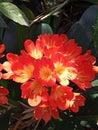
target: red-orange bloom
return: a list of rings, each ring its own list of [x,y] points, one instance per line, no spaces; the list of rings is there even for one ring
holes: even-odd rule
[[[24,44],[26,50],[29,55],[34,58],[37,59],[41,58],[43,55],[43,53],[39,43],[36,43],[36,46],[32,40],[26,40]]]
[[[6,97],[9,93],[8,89],[4,88],[5,87],[0,86],[0,104],[4,104],[8,103],[8,98]]]
[[[74,39],[68,40],[67,36],[64,34],[44,34],[39,36],[35,43],[29,39],[24,42],[25,50],[22,50],[20,55],[18,56],[17,54],[9,53],[7,55],[7,60],[9,61],[6,61],[2,64],[0,64],[0,71],[5,70],[5,73],[1,74],[0,72],[0,77],[4,78],[5,79],[13,79],[15,82],[22,83],[21,88],[22,93],[21,97],[25,99],[28,99],[28,104],[31,106],[35,107],[34,114],[35,119],[37,120],[42,119],[47,122],[51,119],[51,117],[55,118],[56,120],[59,116],[58,111],[58,109],[63,110],[69,109],[70,110],[74,112],[78,112],[79,111],[79,107],[84,105],[85,99],[86,98],[79,93],[74,93],[74,89],[73,85],[76,85],[80,89],[87,90],[85,89],[92,87],[91,82],[94,78],[96,72],[98,72],[98,68],[94,65],[96,61],[95,57],[91,55],[91,51],[89,50],[84,54],[82,54],[82,47],[78,46]],[[2,54],[4,47],[1,47],[1,49],[0,53]]]
[[[92,85],[91,86],[91,81],[94,79],[95,75],[95,71],[93,69],[93,65],[95,62],[95,57],[91,56],[89,51],[88,51],[83,55],[81,55],[76,58],[75,62],[77,65],[77,69],[78,73],[77,74],[77,78],[76,78],[72,81],[77,84],[79,88],[80,87],[81,89],[85,89],[84,90],[91,87]]]
[[[42,34],[44,35],[39,35],[38,39],[36,40],[36,44],[40,44],[40,45],[43,50],[43,52],[46,56],[51,57],[51,55],[57,53],[59,48],[66,43],[68,39],[66,35],[64,34],[59,35],[57,34],[52,35],[54,34]]]
[[[65,86],[68,85],[69,85],[69,80],[72,80],[76,78],[77,76],[77,69],[75,67],[76,64],[75,63],[71,61],[69,57],[63,55],[63,54],[58,53],[56,54],[52,57],[52,61],[53,61],[56,73],[57,79],[60,83],[60,84]]]
[[[34,61],[35,62],[33,58],[27,55],[22,55],[18,58],[20,59],[12,65],[12,70],[14,74],[13,76],[13,80],[20,83],[23,83],[33,78],[34,65]]]
[[[63,53],[64,56],[68,56],[71,60],[76,60],[74,59],[82,53],[82,47],[78,46],[74,39],[71,39],[67,41],[66,44],[65,44],[58,50],[62,53]]]
[[[12,77],[14,74],[12,70],[12,68],[13,64],[19,60],[19,56],[17,54],[9,53],[6,55],[6,57],[8,61],[6,61],[2,64],[3,68],[5,71],[6,72],[2,74],[2,78],[5,79],[12,79]]]
[[[92,66],[87,62],[82,63],[84,64],[79,65],[77,69],[78,71],[77,78],[72,81],[76,84],[77,84],[78,87],[84,90],[88,88],[91,88],[92,86],[91,82],[94,78],[95,74],[93,70],[92,71]]]
[[[34,78],[44,86],[50,86],[55,84],[56,80],[54,68],[52,61],[50,59],[43,57],[42,59],[38,59],[35,64],[36,68],[34,70]]]
[[[70,105],[69,110],[73,111],[74,112],[78,112],[79,110],[79,106],[84,106],[85,101],[85,97],[79,93],[74,93],[74,96],[72,100],[68,102],[70,102]]]
[[[84,62],[88,62],[93,66],[96,62],[96,58],[95,57],[91,55],[91,50],[87,50],[85,54],[81,55],[78,56],[75,61],[76,63],[80,64]]]
[[[52,90],[49,98],[50,104],[52,107],[53,108],[57,108],[57,107],[62,110],[65,110],[69,108],[69,101],[72,100],[72,99],[74,95],[73,96],[72,88],[71,88],[67,86],[66,87],[64,86],[56,85],[52,87]]]
[[[28,99],[28,101],[29,105],[33,106],[37,106],[42,100],[45,101],[47,100],[48,94],[47,89],[44,87],[39,83],[35,80],[33,81],[29,81],[23,84],[22,84],[21,88],[22,92],[22,98],[26,99],[27,97]]]
[[[57,109],[53,109],[53,108],[49,106],[49,103],[42,103],[34,109],[34,116],[36,120],[44,119],[43,120],[47,123],[53,116],[54,119],[58,119],[59,118],[59,114]]]

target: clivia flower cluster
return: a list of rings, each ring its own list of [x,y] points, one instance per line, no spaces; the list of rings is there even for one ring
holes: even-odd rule
[[[6,79],[11,79],[16,82],[21,84],[21,97],[25,99],[28,99],[28,104],[33,107],[34,107],[34,116],[36,120],[42,119],[46,122],[48,122],[51,118],[52,117],[56,119],[60,118],[59,117],[59,110],[67,110],[75,112],[79,112],[79,107],[84,105],[85,99],[85,98],[81,93],[81,92],[77,90],[85,90],[92,87],[91,82],[94,78],[95,74],[95,70],[94,65],[96,61],[95,57],[91,55],[91,51],[89,50],[84,54],[82,54],[82,47],[78,46],[74,39],[70,39],[69,41],[68,37],[64,34],[59,34],[61,35],[55,34],[42,34],[44,35],[39,35],[38,38],[35,43],[31,40],[30,39],[26,40],[24,44],[25,50],[21,50],[21,51],[20,55],[11,53],[6,54],[7,61],[5,61],[2,65],[3,68],[5,72],[4,74],[3,72],[1,78]]]

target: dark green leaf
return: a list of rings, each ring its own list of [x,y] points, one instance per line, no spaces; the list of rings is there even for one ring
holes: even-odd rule
[[[0,79],[0,86],[8,87],[6,86],[8,86],[8,81],[6,80]]]
[[[78,22],[74,24],[73,25],[70,29],[67,34],[69,38],[74,38],[81,47],[82,45],[83,51],[84,53],[88,48],[90,43],[90,39],[88,37],[86,32],[87,32],[85,28]]]
[[[96,99],[98,97],[98,93],[94,93],[96,94],[92,94],[89,96],[93,99]]]
[[[95,20],[94,31],[94,44],[97,52],[98,50],[98,12],[97,10],[96,22]]]
[[[52,34],[53,33],[52,28],[48,25],[50,24],[42,23],[39,28],[39,32],[40,30],[41,34],[50,33]]]
[[[31,27],[30,34],[30,38],[34,40],[37,40],[35,39],[39,36],[37,35],[48,33],[54,34],[53,33],[52,29],[49,24],[43,23],[39,23],[37,24],[33,24]]]
[[[1,16],[0,17],[0,27],[2,28],[6,28],[7,26],[7,25]]]
[[[22,10],[30,21],[33,21],[35,17],[33,12],[28,8],[26,7],[25,6]]]
[[[22,11],[15,5],[9,2],[1,2],[0,5],[0,12],[1,12],[7,17],[17,23],[21,24],[22,25],[29,26],[29,20],[28,19]]]
[[[20,52],[20,50],[24,48],[24,41],[29,38],[29,36],[30,28],[25,26],[17,25],[17,36],[18,46],[17,51]]]
[[[74,24],[72,26],[68,32],[68,34],[67,32],[69,38],[74,38],[79,45],[82,46],[83,50],[84,53],[86,50],[92,50],[92,54],[95,56],[96,53],[94,45],[92,41],[95,40],[93,36],[93,28],[95,23],[96,17],[96,16],[98,9],[97,5],[93,5],[88,8],[86,10],[81,17],[79,21],[78,21]]]

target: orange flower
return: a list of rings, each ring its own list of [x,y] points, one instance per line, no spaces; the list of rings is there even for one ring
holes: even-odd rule
[[[59,35],[57,34],[52,35],[54,34],[42,34],[44,35],[39,35],[38,39],[36,40],[36,44],[40,44],[40,45],[43,50],[43,52],[46,56],[51,57],[51,55],[57,53],[59,48],[66,43],[68,39],[66,35],[64,34]]]
[[[52,87],[52,90],[49,98],[50,104],[52,107],[53,108],[57,108],[57,107],[62,110],[65,110],[69,108],[69,100],[72,100],[73,96],[74,96],[72,90],[73,89],[67,86],[66,87],[64,86],[56,85]]]
[[[34,61],[35,62],[33,58],[28,55],[22,55],[18,58],[20,59],[12,65],[12,70],[14,74],[13,76],[13,80],[20,83],[23,83],[33,78],[34,65]]]
[[[43,34],[38,37],[38,38],[35,43],[29,39],[25,41],[24,45],[26,51],[22,50],[21,49],[21,54],[18,56],[17,54],[9,53],[7,55],[7,61],[0,65],[0,71],[5,70],[5,73],[0,73],[0,77],[4,78],[5,79],[12,79],[16,82],[22,83],[21,88],[22,93],[21,97],[28,100],[28,104],[31,106],[35,107],[34,114],[35,119],[37,120],[42,119],[46,122],[48,122],[51,118],[52,117],[56,119],[59,118],[58,109],[63,110],[69,109],[70,110],[74,112],[78,112],[79,111],[79,107],[84,105],[85,99],[86,98],[79,93],[74,92],[74,87],[72,86],[76,84],[79,89],[86,90],[86,89],[91,87],[91,81],[95,78],[95,74],[98,70],[97,66],[94,66],[96,59],[95,57],[91,55],[91,51],[89,50],[84,54],[82,54],[82,47],[78,46],[74,39],[68,40],[67,36],[64,34]],[[3,52],[1,47],[1,53]]]
[[[19,60],[19,58],[18,54],[8,53],[6,56],[6,57],[10,64],[13,64]]]
[[[35,66],[36,66],[34,70],[34,78],[44,86],[49,86],[54,85],[56,81],[54,67],[52,61],[50,59],[43,57],[43,58],[36,61]]]
[[[30,40],[26,40],[24,44],[26,50],[29,55],[34,58],[37,59],[41,58],[43,55],[43,53],[41,48],[39,44],[37,42],[35,46],[34,43],[34,42]]]
[[[79,106],[84,106],[85,99],[84,95],[83,97],[80,93],[74,93],[74,96],[72,100],[68,102],[70,103],[69,111],[70,110],[74,112],[78,112],[79,110]]]
[[[37,106],[41,101],[42,99],[43,101],[47,100],[48,95],[47,90],[46,88],[45,88],[39,83],[35,80],[33,81],[29,81],[23,84],[22,84],[21,88],[22,92],[22,98],[26,99],[27,97],[28,99],[28,101],[29,105],[33,106]]]
[[[91,86],[91,81],[94,79],[95,75],[95,71],[93,69],[93,64],[94,64],[96,60],[95,57],[94,57],[90,55],[90,51],[88,51],[83,55],[81,55],[76,58],[75,62],[77,65],[77,72],[78,70],[77,76],[73,81],[74,83],[78,85],[78,87],[84,90],[88,88],[91,88],[92,84]]]
[[[36,120],[38,120],[42,119],[47,123],[51,118],[52,116],[54,119],[58,119],[59,118],[59,114],[57,109],[52,109],[54,108],[50,107],[49,103],[45,102],[46,103],[42,103],[34,109],[34,116]]]
[[[73,81],[76,85],[77,83],[77,85],[79,88],[84,90],[92,87],[91,81],[94,79],[95,73],[92,69],[92,67],[88,62],[84,62],[84,63],[78,66],[77,69],[78,70],[77,79],[76,77]]]
[[[6,97],[9,93],[8,89],[4,88],[5,87],[0,86],[0,104],[4,104],[8,103],[8,98]]]
[[[63,53],[64,56],[68,56],[70,59],[71,60],[76,60],[74,59],[82,53],[82,47],[78,46],[74,39],[71,39],[67,41],[66,44],[65,44],[58,50],[62,53]]]
[[[96,62],[96,58],[95,57],[91,55],[91,50],[87,50],[85,54],[81,55],[78,56],[75,61],[76,63],[80,64],[84,62],[88,62],[89,63],[93,66]]]
[[[26,82],[27,81],[32,78],[33,78],[34,63],[34,59],[25,53],[21,53],[23,54],[19,56],[17,54],[9,53],[8,52],[7,57],[8,61],[5,61],[3,64],[3,68],[6,72],[2,74],[2,78],[7,79],[12,79],[17,82],[22,83]]]
[[[12,77],[14,74],[12,70],[12,66],[14,63],[18,61],[19,57],[17,54],[9,53],[6,55],[6,57],[8,61],[5,61],[2,65],[5,72],[5,73],[2,74],[2,78],[5,79],[12,79]]]
[[[62,54],[58,54],[60,53],[56,54],[55,54],[52,59],[52,61],[53,61],[56,73],[57,79],[60,83],[60,84],[65,86],[68,85],[69,85],[70,81],[71,80],[75,79],[77,76],[77,69],[75,67],[75,63],[71,61],[69,57],[65,56]]]
[[[12,65],[7,61],[5,61],[2,66],[3,66],[3,68],[5,71],[6,72],[2,74],[2,78],[5,79],[12,79],[13,73],[11,69]]]

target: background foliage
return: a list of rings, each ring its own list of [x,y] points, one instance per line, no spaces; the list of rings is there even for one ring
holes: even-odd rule
[[[75,38],[79,45],[83,46],[84,53],[88,49],[92,49],[92,53],[98,60],[98,8],[97,6],[98,0],[34,0],[0,0],[0,41],[6,45],[6,52],[4,53],[10,52],[19,53],[20,50],[23,49],[23,44],[25,40],[29,38],[35,40],[39,34],[50,33],[66,33],[69,38]],[[8,88],[10,92],[9,99],[9,104],[0,106],[0,130],[40,130],[40,129],[47,130],[98,130],[98,76],[96,75],[95,79],[92,83],[93,88],[84,93],[87,99],[85,107],[81,108],[79,112],[75,114],[67,112],[61,112],[60,120],[52,120],[46,124],[42,121],[36,122],[33,117],[33,111],[21,97],[19,85],[11,81],[0,80],[0,84]],[[2,58],[1,63],[3,59]]]

